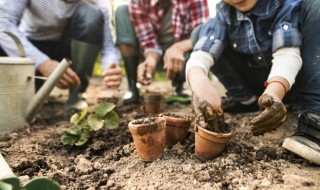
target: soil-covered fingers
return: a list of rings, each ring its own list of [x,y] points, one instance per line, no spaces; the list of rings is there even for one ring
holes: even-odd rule
[[[259,106],[261,107],[259,108],[265,109],[263,108],[270,107],[274,102],[275,98],[267,94],[264,94],[260,96],[258,102]]]
[[[276,129],[282,125],[284,121],[281,121],[281,122],[271,125],[266,125],[258,127],[259,126],[250,126],[250,130],[253,134],[254,135],[261,135],[267,132],[268,132],[272,131]]]
[[[257,116],[252,119],[250,123],[254,125],[257,125],[263,123],[271,122],[272,120],[276,120],[280,119],[280,120],[285,116],[287,112],[285,106],[281,103],[282,104],[277,103],[276,104],[272,106],[267,108]]]
[[[274,126],[272,125],[277,125],[277,123],[281,123],[281,122],[283,123],[286,117],[286,115],[281,113],[277,113],[271,116],[267,119],[263,120],[257,120],[260,118],[257,118],[256,122],[255,123],[251,122],[249,123],[250,127],[250,131],[252,129],[260,128],[264,128],[265,126],[270,127]],[[258,117],[259,117],[260,116],[256,116]]]
[[[152,76],[153,70],[152,66],[147,64],[145,61],[144,63],[142,63],[138,66],[137,75],[137,81],[143,85],[147,85],[151,84],[152,80]]]
[[[278,105],[267,108],[261,113],[250,121],[249,125],[249,129],[254,133],[252,134],[260,134],[263,132],[271,131],[272,130],[279,127],[285,121],[286,117],[286,110],[284,106],[280,104],[278,104]]]

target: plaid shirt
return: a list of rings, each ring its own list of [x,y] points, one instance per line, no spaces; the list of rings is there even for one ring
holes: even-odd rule
[[[157,41],[157,34],[159,33],[161,25],[161,20],[164,14],[164,10],[159,4],[159,0],[131,0],[129,6],[130,18],[132,22],[135,29],[136,34],[140,44],[141,51],[144,53],[148,51],[156,51],[162,54],[162,50]],[[207,0],[171,0],[173,8],[172,11],[172,24],[173,28],[174,38],[176,42],[189,38],[192,30],[197,26],[205,22],[209,16],[209,11],[207,3]]]

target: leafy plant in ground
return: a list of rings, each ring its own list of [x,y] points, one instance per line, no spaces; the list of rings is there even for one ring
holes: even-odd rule
[[[60,190],[60,188],[58,184],[54,181],[48,178],[38,178],[34,179],[29,182],[24,186],[21,186],[21,184],[19,178],[15,177],[9,177],[11,178],[1,179],[0,182],[0,189],[3,190]]]
[[[65,145],[70,145],[81,146],[87,142],[91,137],[94,132],[104,127],[110,129],[114,129],[119,126],[120,120],[118,114],[114,111],[115,105],[111,103],[104,103],[102,104],[98,104],[95,108],[94,113],[92,113],[87,116],[87,107],[82,110],[81,114],[74,114],[70,119],[72,126],[66,130],[64,134],[61,137],[61,142]]]

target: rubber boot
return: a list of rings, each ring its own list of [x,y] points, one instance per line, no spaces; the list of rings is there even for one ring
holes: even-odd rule
[[[78,87],[70,88],[69,91],[69,97],[66,103],[65,108],[68,110],[81,110],[88,105],[83,94],[88,86],[91,75],[92,75],[93,69],[97,56],[101,49],[100,45],[91,44],[75,40],[71,40],[71,59],[72,63],[71,68],[76,72],[80,79],[81,83]]]
[[[137,86],[137,68],[139,64],[139,56],[132,56],[128,57],[123,57],[126,74],[128,82],[128,90],[123,96],[123,103],[124,105],[135,104],[140,103],[140,95],[139,90]]]

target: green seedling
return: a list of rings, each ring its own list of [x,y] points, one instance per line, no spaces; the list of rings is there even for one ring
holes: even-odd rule
[[[21,186],[21,184],[18,178],[19,177],[9,177],[11,178],[1,179],[0,182],[0,189],[3,190],[60,190],[60,188],[58,184],[52,180],[47,178],[37,178],[30,181],[25,185],[23,186]]]
[[[70,119],[72,126],[66,130],[64,134],[61,137],[61,142],[65,145],[70,145],[81,146],[85,144],[91,137],[94,132],[97,131],[103,127],[110,129],[114,129],[119,126],[120,120],[118,114],[114,111],[115,105],[111,103],[105,103],[99,104],[95,107],[94,113],[92,113],[87,116],[87,107],[82,110],[81,114],[74,114]]]

